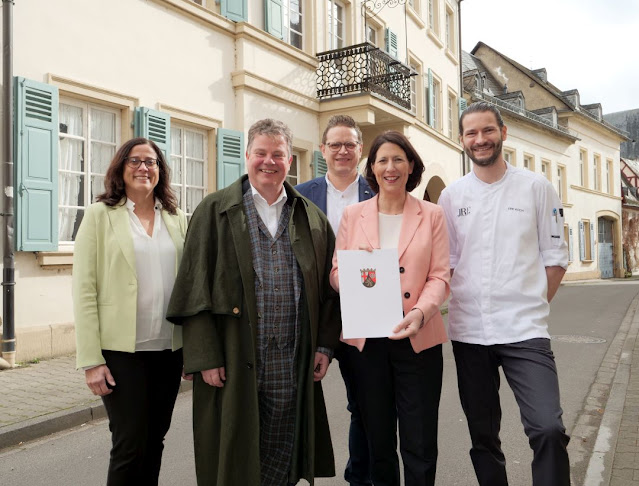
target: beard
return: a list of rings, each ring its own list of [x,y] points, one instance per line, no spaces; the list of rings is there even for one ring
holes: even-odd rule
[[[502,141],[500,140],[495,144],[493,144],[493,151],[492,155],[487,158],[483,158],[481,159],[474,156],[472,151],[472,147],[464,147],[464,151],[473,162],[475,164],[479,166],[486,167],[493,165],[497,160],[500,156],[502,151]]]

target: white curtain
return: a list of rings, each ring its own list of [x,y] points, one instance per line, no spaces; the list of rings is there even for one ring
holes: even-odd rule
[[[60,104],[59,118],[60,122],[59,167],[59,205],[64,206],[75,206],[82,205],[81,192],[83,182],[84,160],[84,140],[64,136],[62,133],[73,136],[83,136],[83,112],[82,108],[68,105]],[[78,210],[74,208],[62,207],[60,211],[59,226],[59,241],[72,241]],[[73,171],[79,173],[71,173],[66,171]]]

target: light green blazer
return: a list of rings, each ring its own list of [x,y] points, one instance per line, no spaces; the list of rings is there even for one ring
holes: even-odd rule
[[[128,352],[134,352],[136,343],[136,317],[138,284],[133,243],[128,212],[123,200],[112,208],[102,203],[91,204],[86,210],[75,241],[74,250],[72,287],[76,337],[76,364],[77,368],[105,364],[101,349]],[[162,210],[162,219],[176,247],[176,275],[182,256],[187,224],[186,215],[179,208],[176,216]],[[182,326],[173,326],[172,349],[182,348]]]

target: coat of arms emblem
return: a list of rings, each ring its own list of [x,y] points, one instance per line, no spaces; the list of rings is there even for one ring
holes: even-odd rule
[[[374,287],[376,283],[376,269],[366,268],[361,270],[361,275],[362,285],[368,288]]]

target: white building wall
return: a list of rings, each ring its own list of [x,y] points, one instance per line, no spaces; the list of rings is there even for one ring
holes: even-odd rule
[[[316,53],[327,49],[326,2],[313,0],[304,3],[304,50],[298,50],[264,32],[264,1],[249,0],[249,23],[236,23],[219,16],[219,5],[213,0],[207,0],[204,8],[186,0],[68,0],[62,2],[31,0],[14,4],[13,75],[59,86],[61,97],[115,108],[121,115],[119,144],[133,136],[133,108],[143,106],[167,112],[179,123],[208,131],[208,191],[215,191],[215,129],[221,127],[244,131],[255,121],[266,116],[280,119],[293,128],[295,149],[300,153],[300,181],[312,178],[312,153],[320,148],[322,107],[316,96]],[[391,27],[398,35],[398,58],[405,63],[409,56],[423,67],[418,83],[418,120],[405,112],[394,124],[385,119],[380,127],[404,131],[417,147],[426,165],[423,183],[415,192],[421,197],[430,178],[437,176],[447,185],[461,175],[460,150],[455,134],[449,138],[445,119],[439,132],[428,126],[425,117],[425,70],[430,67],[442,82],[442,117],[446,110],[446,95],[450,89],[459,96],[459,45],[452,56],[443,47],[445,4],[457,10],[457,1],[439,1],[440,40],[428,35],[425,25],[427,2],[411,13],[403,6],[380,12],[378,46],[384,47],[383,27]],[[73,351],[71,284],[72,246],[61,246],[59,252],[48,253],[16,252],[15,320],[18,337],[18,360]],[[346,46],[363,42],[363,23],[359,2],[346,0],[347,18],[345,34]],[[407,54],[405,28],[409,37]]]

